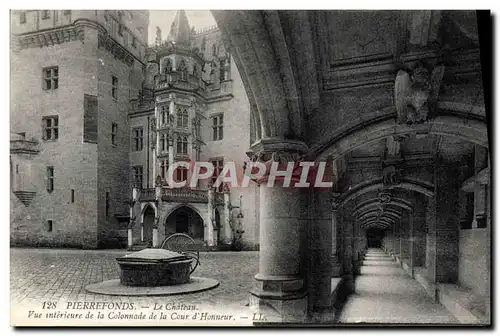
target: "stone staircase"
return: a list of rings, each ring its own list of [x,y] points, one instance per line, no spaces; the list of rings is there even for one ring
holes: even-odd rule
[[[361,265],[370,265],[386,263],[393,261],[392,257],[385,253],[382,249],[374,248],[368,248],[361,262]]]

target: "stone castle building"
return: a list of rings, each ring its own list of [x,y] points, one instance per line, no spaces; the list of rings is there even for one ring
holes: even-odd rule
[[[243,248],[255,248],[258,243],[258,228],[255,205],[255,187],[243,188],[210,187],[216,176],[199,182],[195,188],[172,188],[168,186],[166,173],[170,164],[177,161],[211,161],[219,174],[224,162],[232,161],[241,166],[246,157],[245,151],[250,146],[250,106],[240,77],[229,51],[225,49],[219,30],[214,27],[197,32],[190,26],[185,11],[178,11],[166,38],[162,38],[162,32],[158,29],[154,45],[148,46],[149,11],[67,10],[12,11],[11,140],[11,242],[17,244],[92,248],[105,247],[158,245],[169,235],[176,232],[186,232],[202,244],[210,246],[228,246],[237,240]],[[190,169],[178,168],[174,174],[175,181],[190,180]]]
[[[15,23],[12,62],[11,163],[12,241],[96,247],[120,239],[130,246],[150,242],[155,246],[170,232],[187,232],[209,246],[226,244],[242,230],[244,243],[259,245],[259,268],[250,297],[250,306],[266,314],[272,311],[283,322],[326,321],[346,295],[354,291],[366,248],[381,247],[424,289],[432,301],[440,302],[462,323],[489,324],[491,307],[491,237],[492,215],[491,153],[487,122],[492,113],[486,82],[491,69],[485,59],[490,41],[483,37],[476,12],[436,10],[408,11],[212,11],[219,30],[192,33],[183,12],[179,12],[165,40],[158,31],[157,42],[151,49],[146,44],[147,12],[79,11],[31,11],[13,14]],[[244,161],[247,156],[251,161],[269,164],[282,158],[326,162],[331,188],[263,187],[268,175],[260,179],[260,187],[214,191],[205,181],[193,189],[173,189],[164,183],[165,168],[177,160]],[[178,170],[178,181],[187,178],[189,171]]]

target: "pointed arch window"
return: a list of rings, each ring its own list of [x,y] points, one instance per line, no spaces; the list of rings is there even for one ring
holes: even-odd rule
[[[188,143],[187,136],[178,136],[177,139],[177,153],[180,154],[188,154]]]
[[[166,149],[166,137],[165,133],[161,133],[160,136],[160,151],[165,151]]]
[[[185,60],[181,60],[177,69],[178,73],[179,71],[181,75],[181,80],[187,80],[188,78],[188,70],[186,65],[184,61]]]
[[[214,43],[212,46],[212,56],[215,57],[216,57],[217,53],[217,47]]]
[[[165,125],[166,121],[166,111],[165,106],[162,106],[161,109],[160,117],[161,125]]]
[[[188,113],[186,109],[178,109],[177,112],[177,127],[182,128],[188,128]]]

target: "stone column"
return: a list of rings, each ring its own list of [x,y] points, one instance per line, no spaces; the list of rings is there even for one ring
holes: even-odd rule
[[[135,208],[138,203],[139,196],[139,192],[138,188],[134,185],[132,189],[132,198],[130,201],[130,213],[129,211],[130,220],[127,229],[127,245],[128,249],[131,249],[133,244],[133,227],[135,226],[136,222],[136,215]]]
[[[340,223],[340,206],[338,198],[340,195],[335,193],[332,196],[331,210],[332,214],[331,213],[332,219],[332,256],[331,260],[332,266],[332,277],[340,277],[342,273],[341,262],[340,264],[339,257],[340,248],[339,239],[342,237],[339,235]]]
[[[278,139],[262,139],[252,148],[251,159],[265,164],[267,170],[265,176],[254,179],[260,186],[260,235],[259,272],[255,277],[256,281],[255,288],[251,290],[250,301],[250,307],[263,314],[275,314],[271,320],[283,322],[300,322],[305,320],[307,316],[307,288],[305,282],[306,245],[307,203],[307,188],[283,187],[283,179],[277,178],[273,186],[268,186],[269,172],[273,163],[278,162],[285,167],[278,170],[285,170],[288,162],[293,162],[298,160],[301,154],[307,150],[307,146],[303,142]]]
[[[458,259],[459,249],[458,245],[459,233],[459,215],[458,208],[459,190],[461,179],[461,173],[456,167],[446,166],[439,161],[435,166],[435,186],[434,197],[429,197],[428,201],[426,218],[428,229],[426,245],[426,279],[423,279],[427,282],[426,289],[427,292],[435,301],[437,297],[436,283],[456,282],[458,278]]]
[[[413,214],[410,212],[408,212],[407,221],[406,239],[405,254],[404,258],[405,262],[404,267],[407,273],[413,278],[413,272],[415,256],[416,251],[415,250],[415,234],[413,222]]]
[[[143,218],[141,218],[140,227],[140,236],[141,242],[144,242],[144,225]]]
[[[354,278],[353,257],[353,225],[354,225],[353,221],[343,217],[342,222],[342,235],[343,239],[342,243],[343,249],[343,257],[342,264],[343,268],[342,273],[347,282],[347,287],[351,292],[355,290],[354,282]]]
[[[205,226],[204,240],[205,240],[208,246],[215,246],[217,242],[214,242],[214,219],[213,215],[214,207],[214,190],[211,185],[209,185],[208,192],[207,216],[207,222]]]
[[[401,225],[400,220],[396,220],[395,222],[394,239],[394,252],[395,258],[399,258],[400,256],[400,246],[401,248],[400,241],[400,227]]]
[[[152,239],[152,247],[156,248],[157,247],[159,246],[159,234],[158,230],[159,222],[159,218],[157,215],[154,220],[153,226]]]
[[[230,192],[229,188],[226,184],[223,189],[224,205],[224,239],[225,243],[229,245],[232,241],[231,214],[231,209]]]
[[[438,164],[436,167],[435,185],[436,217],[436,276],[435,281],[440,282],[456,282],[458,278],[459,232],[458,198],[461,178],[459,171],[451,167]]]
[[[307,279],[309,294],[309,303],[310,311],[314,317],[321,320],[325,309],[331,307],[331,298],[332,258],[332,234],[333,228],[332,224],[331,203],[331,196],[332,192],[331,188],[313,188],[310,192],[310,200],[309,207],[311,222],[309,223],[308,238],[309,247],[308,260],[308,275]]]

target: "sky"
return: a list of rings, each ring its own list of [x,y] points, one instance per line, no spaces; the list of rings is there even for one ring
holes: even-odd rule
[[[174,19],[177,10],[150,10],[150,23],[148,33],[149,44],[152,44],[154,42],[156,35],[156,27],[159,26],[162,32],[162,39],[165,40],[169,33],[171,24]],[[186,10],[186,14],[188,18],[190,25],[195,27],[197,31],[198,30],[216,25],[216,23],[210,11],[208,10]]]

